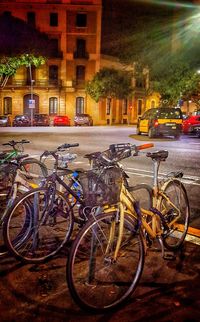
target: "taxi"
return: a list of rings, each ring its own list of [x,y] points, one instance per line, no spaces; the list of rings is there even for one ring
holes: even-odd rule
[[[159,107],[157,108],[153,108],[146,111],[145,112],[142,116],[138,118],[137,127],[137,134],[139,135],[143,133],[148,135],[150,139],[151,138],[158,136],[174,136],[175,138],[179,138],[181,134],[182,130],[182,124],[183,120],[182,113],[180,108]]]

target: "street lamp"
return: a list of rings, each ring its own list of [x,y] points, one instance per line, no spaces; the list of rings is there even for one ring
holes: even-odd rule
[[[35,81],[32,78],[32,73],[31,64],[29,64],[30,81],[30,87],[31,99],[29,101],[29,107],[31,110],[31,126],[33,126],[33,110],[35,107],[35,100],[33,98],[33,85]]]

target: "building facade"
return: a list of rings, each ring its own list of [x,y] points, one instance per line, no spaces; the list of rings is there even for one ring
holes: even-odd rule
[[[102,100],[98,103],[94,102],[85,91],[85,82],[91,79],[100,68],[105,67],[125,68],[116,59],[108,57],[101,57],[101,30],[102,0],[16,0],[10,1],[2,0],[0,4],[0,14],[9,14],[23,21],[43,33],[47,34],[49,39],[54,42],[55,52],[55,57],[49,58],[46,63],[38,68],[32,68],[32,76],[31,81],[28,67],[19,69],[6,85],[0,89],[0,114],[9,114],[13,117],[18,114],[30,114],[30,99],[35,102],[34,113],[47,113],[52,117],[55,115],[68,115],[73,122],[74,116],[78,113],[87,113],[91,115],[95,124],[105,124],[134,123],[139,115],[147,108],[157,106],[159,101],[159,96],[152,94],[148,95],[149,81],[148,71],[143,70],[140,81],[134,78],[134,66],[131,67],[133,72],[133,83],[135,90],[132,98],[124,100]],[[130,66],[125,67],[130,69]]]

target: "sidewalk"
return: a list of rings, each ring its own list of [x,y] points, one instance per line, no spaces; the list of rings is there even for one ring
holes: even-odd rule
[[[195,237],[195,243],[185,242],[184,248],[177,256],[175,260],[162,260],[161,253],[149,249],[146,258],[144,269],[140,283],[136,291],[127,305],[121,309],[111,314],[99,315],[94,315],[81,311],[71,299],[66,283],[65,277],[66,255],[64,251],[58,258],[55,258],[45,264],[37,265],[23,265],[10,257],[6,258],[0,260],[0,322],[26,322],[30,321],[43,322],[60,322],[64,321],[77,322],[77,321],[92,322],[96,321],[129,322],[137,321],[144,322],[154,321],[195,322],[200,321],[200,280],[199,276],[200,266],[200,253],[199,238]]]

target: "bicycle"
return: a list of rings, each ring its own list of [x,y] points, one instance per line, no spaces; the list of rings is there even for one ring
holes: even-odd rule
[[[0,163],[0,182],[1,190],[0,194],[1,200],[0,230],[0,256],[7,254],[7,250],[4,244],[3,240],[2,225],[7,212],[13,204],[15,199],[23,193],[29,190],[34,187],[38,186],[41,178],[47,175],[47,170],[44,164],[38,160],[33,158],[27,158],[29,154],[23,154],[23,145],[30,142],[26,140],[16,141],[13,140],[3,144],[5,146],[10,146],[14,149],[9,152],[5,152],[0,155],[1,158]],[[16,148],[20,145],[20,147]]]
[[[81,188],[73,185],[79,183],[76,177],[77,171],[59,167],[59,160],[67,162],[72,159],[73,155],[63,156],[59,155],[64,151],[72,147],[76,147],[80,144],[77,143],[73,144],[63,144],[53,151],[45,151],[40,158],[52,156],[55,160],[53,172],[43,179],[43,186],[32,190],[26,193],[15,202],[6,214],[3,227],[3,231],[5,243],[11,254],[21,261],[28,263],[37,263],[42,262],[52,257],[60,251],[70,238],[75,222],[82,224],[87,216],[88,209],[85,209],[85,204],[81,194]],[[73,210],[78,203],[80,212],[83,217],[79,220],[75,218]]]
[[[189,205],[186,191],[181,181],[182,173],[178,172],[170,175],[161,187],[158,181],[158,173],[161,160],[165,161],[168,155],[168,151],[149,152],[146,156],[153,160],[153,179],[153,187],[146,187],[152,198],[152,207],[148,209],[140,208],[138,201],[134,197],[134,191],[136,187],[125,187],[120,171],[114,176],[110,186],[108,180],[105,180],[107,171],[111,171],[110,176],[112,178],[112,169],[120,169],[117,162],[131,155],[137,156],[140,150],[151,146],[147,145],[137,146],[130,144],[110,145],[110,155],[102,153],[99,157],[99,161],[104,165],[104,171],[95,178],[93,174],[92,191],[87,188],[91,186],[91,173],[88,177],[88,182],[85,188],[85,193],[88,197],[88,204],[90,204],[92,195],[92,209],[90,218],[77,235],[70,249],[66,270],[66,276],[69,290],[74,301],[83,309],[93,312],[101,312],[108,311],[121,306],[132,295],[138,284],[143,270],[145,255],[147,248],[154,240],[158,240],[161,247],[163,257],[168,259],[173,257],[166,256],[164,246],[172,252],[178,249],[182,246],[189,224]],[[99,189],[99,182],[103,182],[107,189],[103,190]],[[178,189],[178,193],[170,193],[174,187]]]
[[[28,154],[23,154],[24,150],[24,144],[30,143],[30,141],[24,139],[19,141],[12,140],[1,145],[6,146],[11,146],[13,150],[9,151],[5,151],[0,154],[0,196],[8,197],[9,200],[10,191],[14,181],[16,174],[17,169],[21,169],[26,174],[33,177],[34,175],[43,176],[47,176],[47,170],[45,165],[38,160],[34,158],[30,158]],[[37,177],[35,176],[35,181]]]

